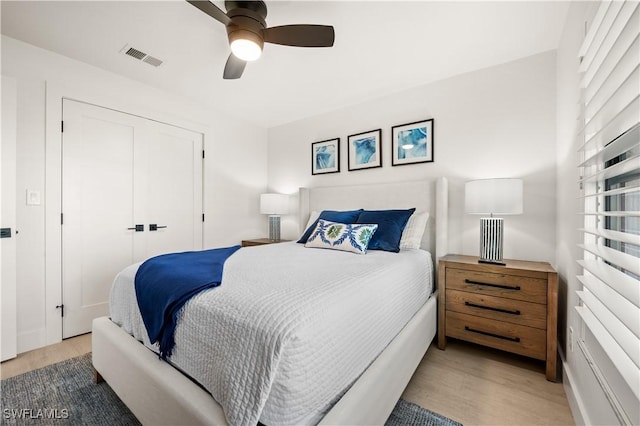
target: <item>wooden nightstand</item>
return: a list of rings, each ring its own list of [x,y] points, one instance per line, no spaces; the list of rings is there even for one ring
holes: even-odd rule
[[[291,240],[281,240],[277,241],[271,240],[268,238],[260,238],[258,239],[242,240],[241,245],[243,247],[247,247],[265,245],[269,244],[287,242]]]
[[[557,342],[557,273],[548,263],[512,260],[505,260],[506,266],[478,263],[478,256],[447,255],[439,260],[438,343],[439,349],[445,349],[448,336],[546,361],[546,379],[556,382]]]

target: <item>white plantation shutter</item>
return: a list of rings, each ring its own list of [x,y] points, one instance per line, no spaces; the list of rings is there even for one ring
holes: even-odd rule
[[[579,344],[592,366],[622,423],[638,422],[638,406],[640,399],[640,38],[640,9],[638,1],[602,1],[580,51],[581,94],[581,126],[578,136],[580,143],[580,196],[583,201],[582,251],[583,257],[578,262],[583,272],[578,277],[583,289],[578,292],[579,304],[576,308],[585,326]],[[609,373],[614,366],[615,377]]]

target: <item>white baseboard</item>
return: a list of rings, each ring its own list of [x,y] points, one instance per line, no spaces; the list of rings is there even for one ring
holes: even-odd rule
[[[581,426],[591,424],[586,421],[585,416],[586,412],[583,405],[582,401],[579,396],[574,390],[573,385],[572,374],[568,364],[563,359],[562,363],[563,369],[563,385],[565,392],[571,411],[575,424]]]

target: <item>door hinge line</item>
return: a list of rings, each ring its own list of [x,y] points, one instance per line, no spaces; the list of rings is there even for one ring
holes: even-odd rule
[[[61,131],[63,134],[64,130],[64,121],[61,121]]]
[[[61,224],[62,226],[63,224],[63,214],[62,212],[60,216]]]
[[[203,149],[202,153],[202,157],[204,160],[205,156],[205,152]]]
[[[203,212],[202,217],[202,222],[206,221],[205,220],[205,215]]]

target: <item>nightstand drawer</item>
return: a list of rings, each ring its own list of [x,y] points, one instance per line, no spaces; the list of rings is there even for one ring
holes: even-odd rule
[[[446,292],[446,310],[498,320],[542,329],[546,329],[546,305],[515,300],[480,294],[447,289]]]
[[[447,311],[446,316],[446,335],[452,337],[531,357],[542,360],[546,359],[546,331],[538,329],[460,313]]]
[[[547,280],[543,279],[513,275],[492,273],[483,271],[475,271],[451,268],[447,268],[446,273],[446,283],[447,289],[452,289],[501,297],[518,300],[523,300],[531,302],[545,304],[547,297]]]

